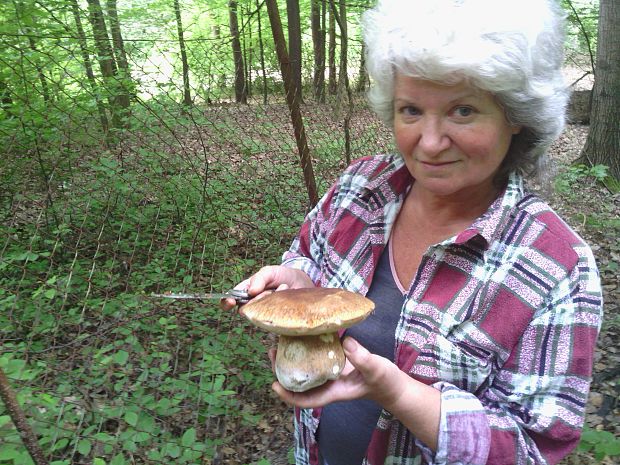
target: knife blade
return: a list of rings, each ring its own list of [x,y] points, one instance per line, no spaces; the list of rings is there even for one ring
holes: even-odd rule
[[[155,298],[159,298],[179,300],[196,300],[200,301],[207,300],[211,300],[218,301],[225,298],[230,298],[235,300],[237,304],[242,304],[246,303],[251,299],[245,290],[232,289],[228,291],[220,293],[177,293],[167,292],[159,294],[151,294],[150,297]]]

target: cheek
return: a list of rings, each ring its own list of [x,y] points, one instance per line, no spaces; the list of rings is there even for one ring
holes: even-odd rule
[[[484,131],[464,131],[458,135],[457,140],[461,150],[470,157],[477,161],[495,164],[500,164],[507,152],[511,142],[512,134],[500,129],[492,129]]]
[[[414,130],[413,132],[410,127],[408,128],[397,125],[395,125],[394,130],[394,139],[397,146],[399,150],[403,153],[410,152],[417,139],[417,137]]]

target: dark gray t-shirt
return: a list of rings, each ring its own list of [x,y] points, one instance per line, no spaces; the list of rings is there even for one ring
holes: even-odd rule
[[[338,402],[325,406],[322,411],[318,432],[318,444],[323,463],[331,465],[360,465],[365,455],[373,431],[381,411],[381,407],[373,401],[361,399],[352,401]],[[390,249],[388,245],[384,250],[374,274],[371,286],[366,296],[375,303],[375,310],[366,320],[348,329],[345,334],[354,338],[372,353],[380,355],[394,362],[395,332],[404,300],[404,296],[394,278],[390,263]]]

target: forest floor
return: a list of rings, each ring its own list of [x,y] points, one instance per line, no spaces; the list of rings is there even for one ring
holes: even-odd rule
[[[586,412],[586,424],[594,429],[609,431],[616,437],[620,436],[620,348],[617,343],[620,336],[620,297],[618,276],[620,263],[620,226],[618,222],[620,215],[620,194],[614,194],[592,178],[569,171],[565,171],[578,156],[587,136],[587,126],[571,125],[551,151],[559,172],[565,172],[564,177],[572,179],[571,190],[553,195],[550,202],[556,211],[591,245],[598,262],[604,291],[605,317],[595,357],[594,376]],[[238,430],[232,447],[223,455],[221,463],[237,463],[232,457],[247,456],[248,450],[253,450],[253,459],[256,463],[263,458],[273,465],[288,465],[292,446],[292,411],[266,390],[258,403],[264,405],[264,417],[256,430]],[[574,452],[561,463],[567,465],[602,463],[607,464],[617,463],[618,456],[598,462],[591,452]]]

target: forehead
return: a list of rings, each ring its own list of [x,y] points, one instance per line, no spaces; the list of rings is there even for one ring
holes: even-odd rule
[[[451,101],[466,98],[473,98],[494,101],[493,95],[490,92],[484,91],[470,84],[466,80],[462,80],[456,83],[447,84],[434,81],[431,81],[396,73],[394,85],[394,98],[406,100],[428,98],[441,98]]]

